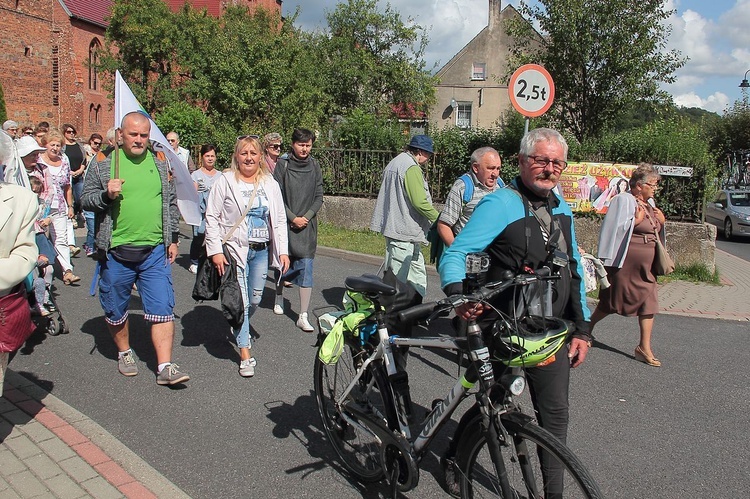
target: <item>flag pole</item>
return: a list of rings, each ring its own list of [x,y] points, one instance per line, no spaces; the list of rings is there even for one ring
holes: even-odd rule
[[[114,155],[115,155],[114,160],[114,179],[119,179],[119,139],[118,135],[119,129],[115,132]]]

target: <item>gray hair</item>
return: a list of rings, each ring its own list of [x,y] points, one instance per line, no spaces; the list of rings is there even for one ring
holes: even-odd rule
[[[629,182],[631,189],[635,187],[638,182],[643,182],[651,178],[655,178],[657,181],[661,179],[661,176],[653,165],[649,163],[640,163],[636,169],[633,172]]]
[[[497,150],[492,147],[487,146],[481,147],[475,150],[471,155],[470,160],[470,164],[479,163],[484,156],[489,153],[496,153],[499,157],[500,155]]]
[[[273,141],[282,141],[283,139],[281,135],[276,132],[272,132],[265,135],[262,140],[262,144],[264,148],[264,149]]]
[[[116,134],[117,128],[115,127],[111,127],[106,133],[106,139],[110,144],[114,144],[116,138]]]
[[[527,158],[537,143],[545,141],[546,142],[557,142],[563,148],[564,160],[567,160],[568,149],[568,145],[564,137],[556,130],[548,128],[537,128],[530,131],[521,140],[519,155]]]

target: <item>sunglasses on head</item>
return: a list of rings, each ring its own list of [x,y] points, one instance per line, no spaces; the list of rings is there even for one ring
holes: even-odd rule
[[[259,139],[259,135],[241,135],[243,136],[238,136],[237,138],[238,142],[239,140],[250,139]]]

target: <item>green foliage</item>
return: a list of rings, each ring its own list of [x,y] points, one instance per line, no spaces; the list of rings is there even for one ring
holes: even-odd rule
[[[427,42],[427,30],[412,19],[403,20],[398,12],[387,3],[381,12],[375,0],[349,0],[338,3],[333,11],[327,13],[328,33],[323,48],[329,63],[320,67],[327,72],[327,87],[333,100],[332,113],[346,115],[355,109],[377,114],[390,114],[390,106],[401,103],[418,104],[425,111],[434,100],[434,79],[425,68],[423,57]]]
[[[725,163],[727,155],[734,151],[750,149],[750,105],[746,97],[745,99],[736,101],[733,106],[727,109],[720,120],[713,124],[711,132],[711,149],[719,163]]]
[[[153,116],[154,120],[165,135],[171,131],[176,131],[180,138],[181,146],[187,147],[205,144],[210,141],[211,133],[211,126],[210,121],[202,110],[184,101],[179,101],[167,105],[161,112],[157,113]]]
[[[334,143],[335,147],[354,149],[385,150],[399,150],[405,145],[406,137],[402,134],[400,125],[393,120],[357,109],[354,109],[334,130]]]
[[[677,51],[666,51],[666,43],[671,27],[664,22],[672,12],[665,10],[666,0],[644,0],[637,2],[626,0],[539,0],[532,3],[522,2],[520,11],[527,20],[517,19],[506,26],[507,33],[515,39],[508,67],[515,68],[522,62],[538,62],[550,72],[555,82],[555,102],[550,111],[553,118],[580,141],[600,136],[622,111],[639,99],[665,101],[667,96],[658,89],[659,82],[674,82],[674,71],[684,63]],[[538,26],[543,37],[537,35],[532,26]]]
[[[0,124],[8,119],[7,114],[6,106],[4,98],[4,93],[3,88],[1,82],[0,85]]]

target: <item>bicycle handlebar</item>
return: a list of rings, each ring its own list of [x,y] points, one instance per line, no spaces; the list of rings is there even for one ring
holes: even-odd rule
[[[470,294],[458,294],[449,296],[441,300],[420,304],[398,312],[397,317],[400,322],[412,322],[429,318],[431,320],[433,314],[438,314],[443,311],[454,309],[466,303],[479,302],[486,302],[492,299],[502,292],[511,287],[525,285],[538,280],[555,280],[561,277],[558,275],[520,274],[510,278],[485,284],[478,290]]]

